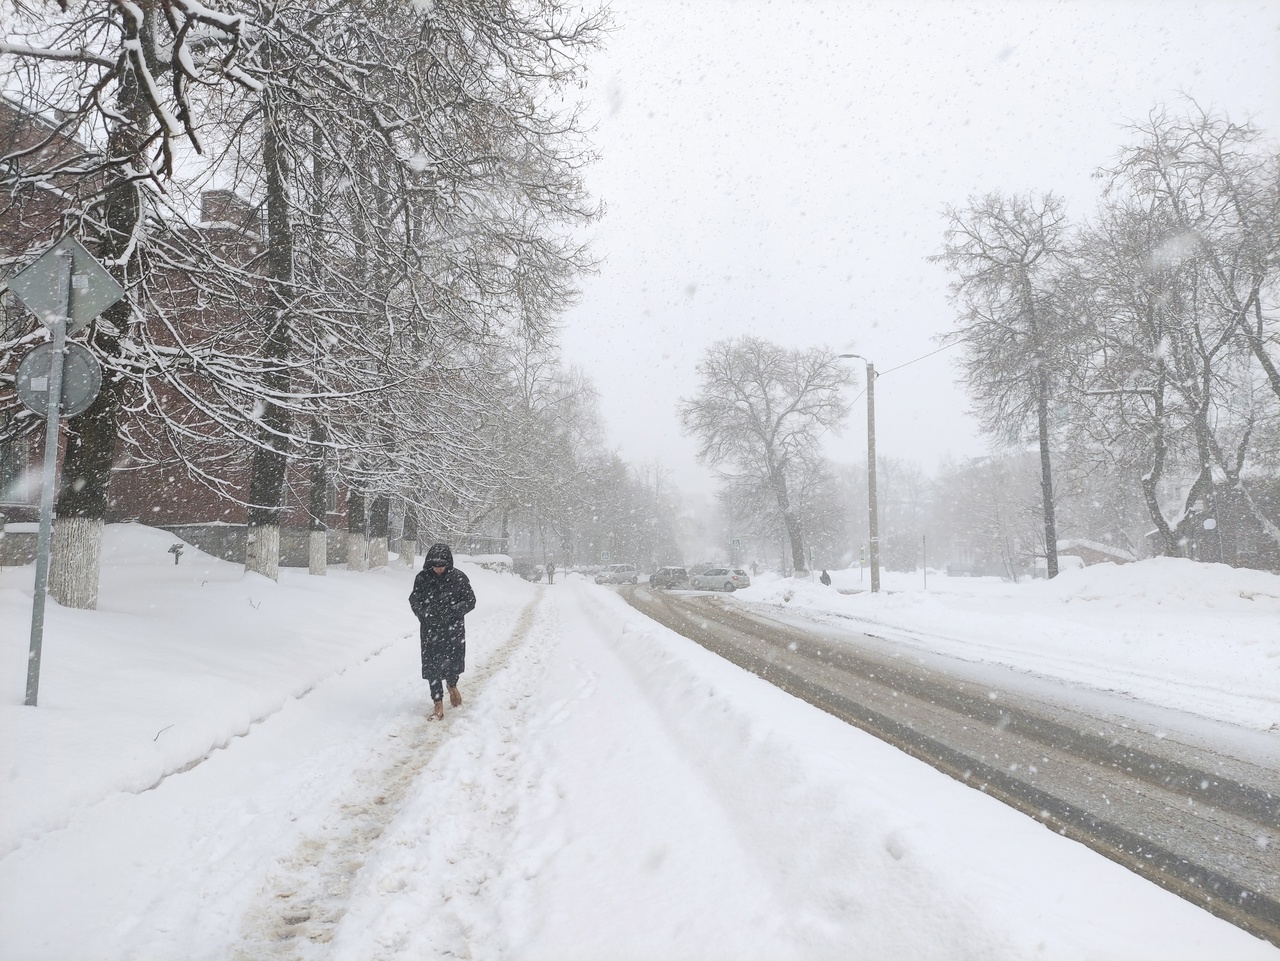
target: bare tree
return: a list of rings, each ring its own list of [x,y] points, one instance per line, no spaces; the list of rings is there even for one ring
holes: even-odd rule
[[[1009,442],[1023,441],[1029,424],[1035,425],[1040,455],[1043,524],[1048,577],[1058,574],[1051,452],[1050,404],[1062,383],[1066,353],[1074,325],[1053,289],[1068,247],[1067,222],[1062,201],[1051,194],[1041,196],[992,194],[972,201],[966,210],[948,209],[943,253],[930,259],[943,263],[955,277],[951,287],[952,300],[961,308],[958,333],[948,336],[966,347],[961,364],[983,430]]]
[[[1137,477],[1162,553],[1182,555],[1207,518],[1223,525],[1223,497],[1237,501],[1274,545],[1280,545],[1280,526],[1254,495],[1263,437],[1273,436],[1280,412],[1273,344],[1280,333],[1271,303],[1276,289],[1280,225],[1277,215],[1277,155],[1261,147],[1257,130],[1205,112],[1192,103],[1185,117],[1158,110],[1133,129],[1136,136],[1105,175],[1107,187],[1097,218],[1079,239],[1075,288],[1081,314],[1091,321],[1085,350],[1074,365],[1079,401],[1073,421],[1073,445]]]
[[[33,104],[62,110],[40,158],[8,186],[86,199],[68,216],[123,242],[119,268],[132,293],[133,314],[99,326],[94,341],[122,355],[109,367],[110,421],[73,434],[66,508],[85,491],[104,507],[117,436],[125,441],[136,466],[173,462],[224,496],[239,496],[235,471],[249,473],[250,568],[273,576],[287,464],[300,455],[316,465],[311,524],[317,525],[332,481],[352,489],[378,535],[393,497],[429,529],[468,529],[485,521],[499,500],[509,459],[489,442],[504,407],[504,353],[517,335],[550,343],[557,315],[574,298],[574,277],[590,263],[571,229],[597,214],[580,179],[588,154],[574,92],[583,84],[583,53],[602,38],[608,17],[548,0],[437,5],[225,0],[222,9],[175,0],[169,4],[65,4],[61,17],[32,14],[25,44],[13,30],[6,45]],[[166,184],[167,194],[146,187],[173,173],[175,142],[213,146],[218,176],[230,176],[250,200],[235,243],[192,223],[183,185]],[[91,206],[115,180],[141,211],[128,227],[126,204]],[[256,96],[233,96],[207,85],[208,104],[188,96],[196,79],[207,84],[227,78]],[[63,133],[87,131],[86,149],[65,150]],[[97,450],[93,476],[86,478],[79,446]],[[17,160],[42,152],[23,142]],[[118,126],[135,140],[111,141]]]
[[[284,128],[294,170],[324,169],[336,201],[309,249],[346,254],[334,303],[345,304],[358,336],[350,350],[320,351],[338,375],[352,378],[345,403],[323,402],[315,415],[328,419],[332,446],[349,452],[338,460],[338,478],[369,499],[374,524],[381,525],[381,496],[418,497],[422,523],[474,525],[490,512],[501,463],[482,441],[499,408],[503,348],[517,335],[548,337],[556,316],[574,297],[573,278],[588,262],[566,229],[594,215],[579,173],[586,157],[576,113],[561,114],[548,94],[579,80],[582,53],[598,40],[606,20],[539,1],[518,9],[497,1],[429,9],[368,2],[326,6],[332,43],[315,44],[317,14],[310,4],[292,5],[279,21],[282,39],[298,49],[297,60],[312,63],[323,49],[331,62],[314,64],[311,92],[290,88],[297,122]],[[279,485],[268,475],[260,498],[263,510],[279,512]],[[335,103],[342,104],[343,122],[325,122]],[[324,150],[329,163],[316,167],[316,150]],[[324,188],[318,180],[308,188],[318,198]]]
[[[26,110],[54,115],[47,134],[0,160],[0,186],[7,197],[29,200],[43,191],[60,191],[63,207],[53,232],[80,234],[130,295],[92,323],[85,342],[108,370],[96,402],[71,425],[62,469],[49,591],[65,606],[96,607],[101,531],[107,511],[109,482],[116,451],[120,413],[128,387],[138,370],[139,290],[161,253],[155,241],[155,214],[165,205],[164,184],[174,178],[176,152],[185,147],[199,152],[203,145],[193,122],[194,106],[206,91],[225,81],[254,89],[258,84],[239,65],[246,20],[227,3],[128,4],[84,1],[15,6],[0,51],[12,65],[4,82]],[[84,146],[82,150],[46,149],[70,139]],[[43,153],[45,162],[29,165],[24,162]]]
[[[714,466],[729,465],[722,477],[753,483],[767,490],[784,525],[795,570],[802,573],[808,569],[801,526],[792,492],[804,464],[813,462],[819,435],[825,430],[839,428],[850,409],[841,392],[851,379],[848,371],[830,351],[819,349],[787,349],[752,336],[721,341],[709,347],[698,367],[700,390],[693,398],[680,401],[679,412],[684,431],[698,440],[699,459]]]
[[[885,567],[890,570],[911,571],[916,570],[921,558],[921,538],[925,532],[929,506],[927,480],[919,466],[912,462],[894,458],[880,457],[878,461],[877,471],[884,494],[877,499],[881,515],[879,529],[882,533],[880,556]]]
[[[1280,152],[1265,143],[1260,130],[1251,123],[1237,123],[1188,99],[1184,115],[1173,115],[1162,107],[1131,128],[1136,139],[1122,151],[1117,166],[1102,172],[1108,183],[1108,196],[1116,193],[1142,197],[1165,232],[1163,244],[1151,252],[1156,259],[1193,261],[1203,283],[1207,309],[1222,327],[1234,327],[1256,360],[1272,393],[1280,399],[1280,320],[1274,301],[1280,266]]]
[[[274,577],[287,464],[299,456],[326,466],[321,483],[336,480],[364,496],[373,524],[382,526],[384,496],[415,494],[474,518],[477,500],[431,489],[448,464],[449,486],[483,491],[497,486],[496,464],[478,438],[486,413],[499,409],[493,382],[505,340],[520,328],[548,338],[587,259],[568,228],[595,214],[580,180],[587,151],[566,89],[581,79],[581,53],[601,36],[605,18],[539,2],[516,7],[495,1],[427,10],[411,4],[246,2],[256,24],[243,64],[221,66],[260,95],[189,104],[185,122],[218,150],[216,168],[249,196],[248,216],[230,250],[187,221],[182,190],[169,185],[170,206],[147,220],[140,257],[161,248],[165,260],[142,258],[134,269],[135,320],[109,386],[128,395],[130,416],[106,436],[124,438],[136,466],[172,463],[225,496],[243,497],[236,471],[249,475],[249,568]],[[63,187],[65,169],[40,171],[45,182]],[[203,54],[220,49],[205,35]],[[103,485],[114,460],[104,455]]]
[[[1037,483],[1038,465],[1029,451],[943,463],[935,480],[932,504],[932,528],[939,535],[933,551],[945,552],[957,573],[984,574],[997,573],[1015,582],[1035,570],[1035,560],[1041,553],[1042,519],[1039,515]]]

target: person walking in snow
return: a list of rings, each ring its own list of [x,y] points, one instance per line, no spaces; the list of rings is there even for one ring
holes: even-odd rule
[[[547,563],[546,568],[548,579],[548,583],[549,585],[554,583],[554,577],[556,569],[554,562],[549,560]]]
[[[433,707],[432,718],[443,719],[443,685],[447,684],[451,706],[459,707],[463,701],[457,686],[459,677],[465,669],[465,633],[464,616],[476,607],[476,598],[467,576],[454,567],[451,549],[445,543],[435,543],[427,552],[423,569],[417,574],[409,599],[411,609],[420,622],[420,647],[423,679],[429,681]]]

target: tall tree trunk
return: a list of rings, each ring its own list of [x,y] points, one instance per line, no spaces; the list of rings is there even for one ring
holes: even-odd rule
[[[791,508],[785,476],[780,470],[774,470],[770,478],[779,510],[783,519],[787,539],[789,544],[793,567],[796,577],[808,572],[808,565],[804,550],[802,534],[798,518]]]
[[[348,494],[347,507],[348,529],[348,553],[347,562],[348,570],[357,571],[364,571],[368,569],[368,536],[365,498],[363,493],[353,490]]]
[[[319,576],[327,574],[329,482],[325,444],[328,438],[328,432],[324,422],[318,417],[313,420],[310,433],[313,460],[311,468],[309,499],[309,574]],[[324,244],[326,208],[328,202],[326,152],[322,129],[318,123],[312,127],[312,190],[313,202],[310,214],[310,241],[307,257],[312,288],[319,284],[317,264],[328,254]]]
[[[108,379],[91,407],[73,421],[63,461],[51,547],[48,591],[62,606],[90,610],[96,609],[100,570],[101,538],[109,506],[109,489],[123,389],[119,382]],[[126,305],[121,312],[109,311],[108,321],[123,314],[122,321],[127,323],[129,309]]]
[[[312,422],[311,435],[313,458],[311,469],[309,499],[309,574],[321,576],[327,573],[328,474],[323,444],[328,439],[324,423],[317,419]]]
[[[388,496],[379,494],[373,498],[370,509],[369,526],[369,568],[379,568],[388,566],[388,551],[390,500]]]
[[[1164,556],[1182,556],[1182,547],[1168,523],[1160,506],[1158,493],[1168,452],[1166,432],[1164,393],[1166,384],[1166,377],[1161,373],[1152,392],[1153,411],[1152,416],[1152,455],[1149,468],[1139,480],[1145,505],[1161,541],[1160,554]]]
[[[123,396],[123,383],[107,376],[97,398],[86,412],[72,421],[62,465],[50,561],[48,592],[63,606],[96,610],[101,552],[101,537],[109,506],[109,489]],[[104,208],[105,230],[95,252],[110,265],[114,277],[125,286],[138,264],[136,239],[143,219],[143,205],[136,182],[114,168],[106,187]],[[108,156],[138,158],[144,149],[151,118],[138,76],[126,66],[116,98],[119,120],[108,135]],[[97,354],[108,357],[119,356],[122,334],[130,328],[133,308],[126,298],[107,310],[93,326],[92,342]],[[132,17],[123,16],[122,27],[128,40],[146,45],[151,39],[155,14],[153,6],[146,6],[141,29]],[[132,250],[127,265],[119,261]]]
[[[267,396],[260,422],[258,446],[254,449],[250,485],[245,569],[274,579],[278,578],[280,525],[288,451],[288,435],[292,427],[292,415],[284,405],[273,400],[287,394],[290,384],[288,361],[293,348],[289,314],[294,284],[293,232],[289,205],[287,161],[278,128],[284,121],[268,87],[264,97],[263,163],[266,183],[268,298],[268,329],[263,352]]]
[[[1203,512],[1195,509],[1195,503],[1212,498],[1215,487],[1212,474],[1211,433],[1207,420],[1207,410],[1203,407],[1198,413],[1195,429],[1200,462],[1199,473],[1184,497],[1177,523],[1172,525],[1165,517],[1159,501],[1159,490],[1168,453],[1167,426],[1164,417],[1164,391],[1166,379],[1162,374],[1153,392],[1154,404],[1153,418],[1154,428],[1152,461],[1149,469],[1140,479],[1141,490],[1148,512],[1162,543],[1161,555],[1177,557],[1186,557],[1190,535],[1202,521]]]
[[[412,569],[416,566],[416,554],[418,534],[418,521],[416,504],[406,501],[404,508],[404,517],[403,530],[400,545],[400,556],[406,566]]]
[[[1254,290],[1243,310],[1236,316],[1239,328],[1250,348],[1263,370],[1273,393],[1280,399],[1280,372],[1268,353],[1264,317],[1259,291]],[[1248,311],[1251,304],[1256,320],[1256,330],[1249,322]]]
[[[1037,371],[1038,400],[1037,404],[1045,545],[1048,578],[1055,578],[1059,571],[1058,565],[1055,508],[1051,466],[1048,415],[1049,386],[1047,373],[1042,362]]]

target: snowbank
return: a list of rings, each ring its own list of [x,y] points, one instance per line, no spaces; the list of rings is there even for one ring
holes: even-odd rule
[[[576,578],[547,587],[462,562],[481,602],[469,619],[465,705],[440,724],[427,722],[414,623],[406,602],[414,572],[398,566],[361,574],[333,567],[326,578],[286,569],[276,584],[191,549],[173,565],[168,532],[113,525],[106,530],[100,611],[50,609],[39,708],[22,707],[32,567],[0,572],[0,776],[7,785],[0,842],[0,956],[36,961],[63,959],[298,957],[413,959],[435,956],[838,959],[857,955],[899,961],[1275,959],[1277,950],[639,616],[613,590]],[[1170,608],[1169,620],[1194,616],[1205,585],[1175,564],[1165,588],[1136,573],[1024,587],[967,583],[963,592],[843,596],[820,585],[764,580],[737,599],[814,617],[896,624],[895,636],[998,658],[1042,648],[1042,667],[1061,655],[1057,641],[1010,631],[1011,611],[1045,626],[1074,617],[1076,645],[1098,657],[1136,620]],[[1220,574],[1214,610],[1245,625],[1253,603],[1274,614],[1273,582]],[[1215,659],[1224,629],[1206,628],[1191,664],[1222,681],[1248,658]],[[932,643],[901,624],[942,624],[948,635]],[[1252,645],[1274,652],[1275,638]]]
[[[969,660],[995,663],[1032,673],[1062,678],[1083,686],[1126,694],[1154,704],[1262,731],[1280,730],[1280,575],[1166,557],[1126,565],[1103,564],[1062,572],[1057,578],[1015,584],[994,578],[927,577],[885,572],[880,594],[872,594],[857,570],[832,571],[833,586],[765,575],[733,597],[818,620],[836,618],[857,622],[878,634],[910,645]]]
[[[79,612],[48,602],[37,710],[23,706],[33,578],[31,566],[0,571],[0,659],[0,781],[22,789],[7,792],[0,832],[0,855],[9,851],[21,840],[64,825],[74,811],[116,792],[140,792],[229,743],[326,679],[379,652],[397,637],[408,636],[415,626],[406,604],[413,573],[397,566],[358,575],[332,566],[327,577],[311,577],[304,571],[282,567],[279,584],[187,546],[177,566],[168,551],[175,539],[169,532],[137,525],[109,525],[104,534],[99,610]]]

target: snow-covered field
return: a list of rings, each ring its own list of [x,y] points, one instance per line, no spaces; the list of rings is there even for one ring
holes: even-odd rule
[[[1056,579],[1014,584],[995,578],[952,578],[940,573],[883,573],[880,594],[869,594],[869,576],[856,570],[832,572],[832,586],[765,574],[735,596],[739,601],[756,602],[799,618],[861,628],[916,648],[1069,681],[1081,688],[1125,694],[1133,699],[1257,731],[1280,733],[1280,577],[1269,573],[1159,557],[1133,565],[1104,564],[1065,572]]]
[[[0,780],[5,786],[0,842],[0,958],[49,959],[771,958],[966,959],[1278,959],[1280,952],[1029,820],[743,672],[637,614],[610,590],[574,577],[549,587],[465,565],[481,603],[468,619],[469,669],[461,684],[467,704],[429,723],[404,568],[313,578],[290,568],[276,584],[189,549],[175,567],[168,533],[128,525],[108,528],[99,612],[49,609],[39,708],[23,707],[32,568],[0,571]],[[1162,562],[1073,572],[1051,584],[929,583],[929,592],[844,596],[815,584],[763,580],[736,599],[820,622],[858,622],[897,642],[1117,691],[1230,724],[1257,739],[1275,739],[1280,695],[1280,577]]]

